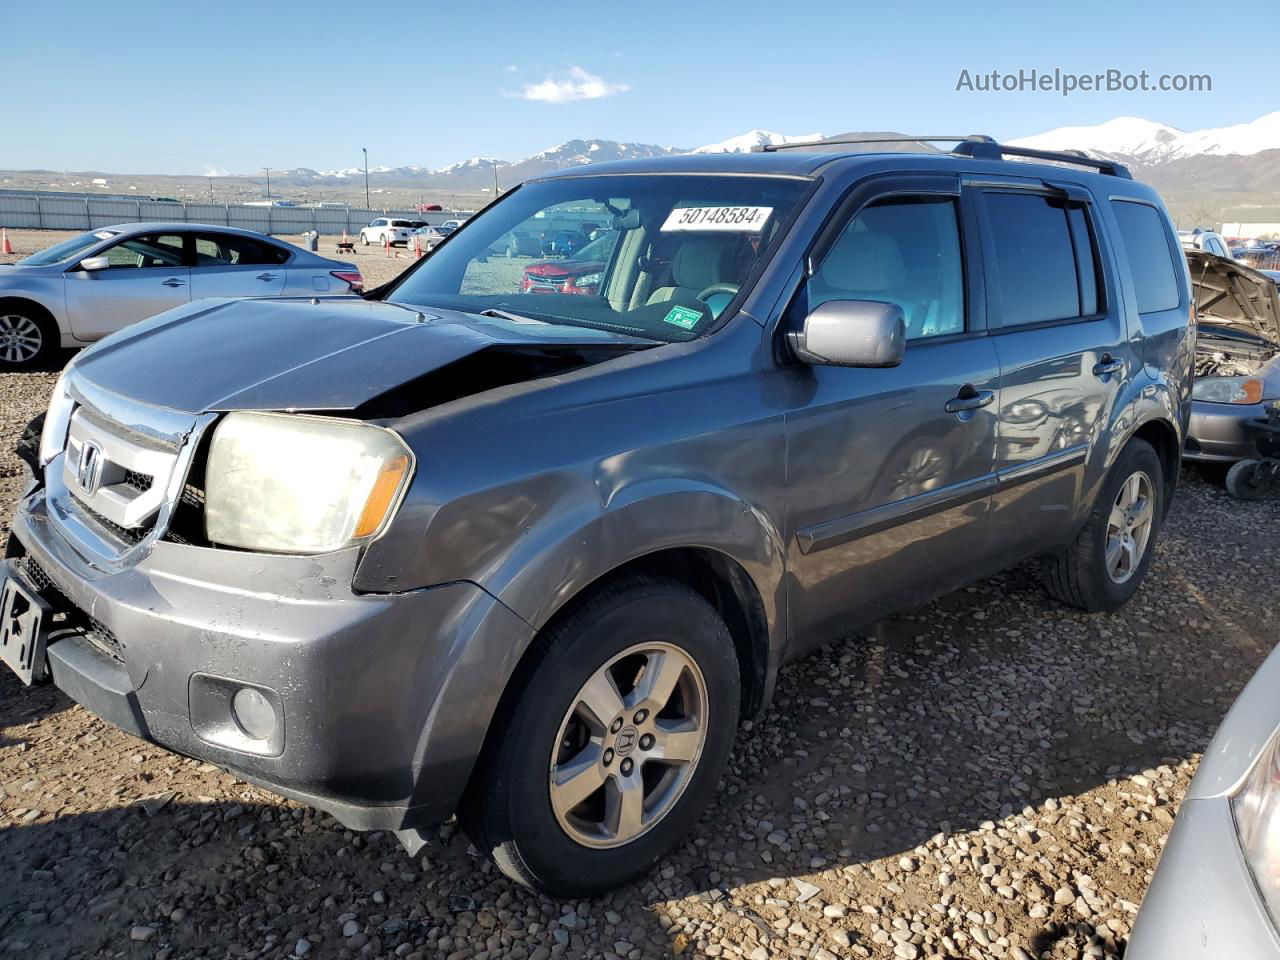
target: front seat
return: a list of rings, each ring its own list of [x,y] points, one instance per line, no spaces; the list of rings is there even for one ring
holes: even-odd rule
[[[691,300],[708,287],[721,283],[739,283],[740,279],[734,270],[736,235],[691,237],[678,248],[672,259],[671,276],[674,285],[657,288],[648,298],[647,304],[661,303],[677,299]]]
[[[919,335],[924,324],[926,311],[924,301],[909,296],[906,265],[897,240],[889,234],[871,231],[845,232],[832,248],[810,285],[810,310],[822,303],[831,300],[869,300],[896,304],[902,308],[908,337]]]

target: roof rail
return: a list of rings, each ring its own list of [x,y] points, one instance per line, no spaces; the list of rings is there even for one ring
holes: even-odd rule
[[[1044,160],[1092,168],[1103,174],[1126,179],[1133,179],[1129,169],[1123,164],[1113,161],[1093,158],[1078,150],[1051,151],[1005,145],[989,140],[970,139],[959,143],[952,151],[953,155],[967,156],[979,159],[1001,160],[1008,156]]]
[[[1008,156],[1044,160],[1092,168],[1103,174],[1126,179],[1133,179],[1129,169],[1121,163],[1091,157],[1078,150],[1050,151],[1000,144],[989,136],[977,134],[965,136],[909,136],[832,138],[820,140],[779,144],[767,144],[752,148],[752,152],[774,152],[786,149],[803,149],[828,145],[918,142],[956,142],[951,154],[979,159],[1002,160]]]
[[[995,143],[993,139],[984,135],[970,135],[966,136],[915,136],[828,138],[819,140],[793,142],[778,144],[765,144],[752,147],[751,152],[774,152],[785,149],[802,149],[818,146],[849,144],[916,142],[948,142],[973,141]]]

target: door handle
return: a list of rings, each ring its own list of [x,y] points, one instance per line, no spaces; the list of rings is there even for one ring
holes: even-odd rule
[[[944,409],[949,413],[961,413],[967,411],[971,411],[987,406],[993,402],[995,398],[994,392],[989,390],[978,390],[969,384],[965,384],[956,397],[946,403]]]
[[[1115,359],[1108,353],[1104,353],[1097,364],[1091,369],[1095,376],[1102,377],[1122,371],[1125,365],[1123,360]]]
[[[174,288],[185,285],[185,281],[177,278],[169,278],[162,282],[162,284],[170,288]]]
[[[274,274],[264,272],[255,278],[261,281],[268,282],[276,279],[276,275]]]

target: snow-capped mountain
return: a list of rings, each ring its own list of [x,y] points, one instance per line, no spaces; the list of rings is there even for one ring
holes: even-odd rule
[[[746,153],[755,148],[768,145],[775,146],[784,144],[809,142],[824,139],[823,135],[819,133],[799,135],[787,135],[765,130],[755,129],[723,141],[702,146],[694,149],[692,153]]]
[[[1267,150],[1280,149],[1280,112],[1275,112],[1249,122],[1224,127],[1185,131],[1166,125],[1135,117],[1118,117],[1099,125],[1061,127],[1041,134],[1009,141],[1013,145],[1052,150],[1079,149],[1089,153],[1145,165],[1203,156],[1251,156]]]

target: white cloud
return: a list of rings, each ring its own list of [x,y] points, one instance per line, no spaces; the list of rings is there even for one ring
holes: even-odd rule
[[[516,64],[510,64],[505,67],[505,72],[518,72],[519,68]]]
[[[525,100],[556,104],[584,100],[600,99],[629,91],[630,85],[623,83],[611,83],[577,66],[573,66],[561,77],[549,77],[537,83],[525,85],[520,93],[512,95]]]
[[[209,166],[206,171],[205,177],[225,177],[230,175],[228,170],[212,166]]]

